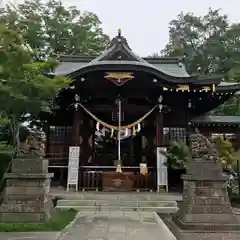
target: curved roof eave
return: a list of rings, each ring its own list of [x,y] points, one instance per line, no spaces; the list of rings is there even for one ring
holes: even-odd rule
[[[216,91],[219,92],[230,92],[228,91],[236,92],[240,91],[240,83],[234,82],[222,82],[217,86],[216,87]]]
[[[171,76],[166,73],[162,71],[159,71],[159,69],[148,63],[143,62],[131,61],[122,61],[118,60],[120,61],[96,61],[98,62],[93,61],[77,69],[73,72],[68,74],[68,76],[73,77],[73,78],[87,73],[93,71],[99,70],[112,71],[119,71],[117,70],[126,71],[134,71],[138,70],[147,72],[156,76],[169,82],[176,83],[193,83],[197,81],[198,81],[198,76],[190,76],[182,77]]]

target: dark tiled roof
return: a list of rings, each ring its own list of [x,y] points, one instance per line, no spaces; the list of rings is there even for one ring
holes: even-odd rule
[[[239,124],[240,126],[240,116],[220,116],[208,115],[204,115],[191,120],[191,124],[227,124],[234,125]]]
[[[139,70],[150,74],[157,79],[161,79],[170,83],[177,84],[191,84],[197,86],[195,87],[207,86],[215,84],[217,92],[235,92],[240,90],[240,84],[232,83],[229,84],[221,83],[221,76],[209,76],[189,75],[184,64],[182,63],[180,58],[169,57],[145,58],[141,58],[132,51],[128,44],[126,39],[121,35],[121,31],[119,31],[117,36],[113,39],[107,49],[97,56],[63,56],[59,58],[60,63],[51,74],[54,75],[68,75],[73,78],[87,73],[93,71],[124,71],[132,71]]]
[[[179,62],[180,61],[176,58],[155,58],[157,59],[151,58],[143,58],[146,62],[156,68],[160,71],[170,76],[177,77],[188,77],[190,76],[187,72],[185,67],[186,66]],[[86,66],[92,61],[94,61],[94,57],[72,56],[63,56],[59,58],[60,62],[60,64],[56,68],[53,73],[55,75],[67,75],[82,68]],[[120,62],[123,63],[123,61]]]

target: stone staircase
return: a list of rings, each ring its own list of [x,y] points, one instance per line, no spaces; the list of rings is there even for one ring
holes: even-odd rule
[[[174,197],[167,194],[160,195],[162,194],[141,193],[137,194],[121,193],[79,193],[73,194],[71,198],[69,194],[57,201],[57,208],[70,208],[75,209],[81,211],[109,211],[113,210],[124,211],[134,211],[157,212],[163,214],[169,214],[177,212],[178,209],[177,204],[177,200],[180,200],[179,197]]]

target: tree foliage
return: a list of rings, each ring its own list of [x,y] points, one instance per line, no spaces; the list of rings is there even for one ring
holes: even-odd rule
[[[100,25],[101,23],[96,14],[89,12],[82,12],[74,6],[67,8],[60,1],[56,0],[43,1],[35,0],[25,0],[23,4],[15,6],[8,4],[0,16],[0,21],[11,29],[22,34],[25,44],[31,48],[37,59],[42,59],[50,56],[62,54],[62,55],[73,54],[97,54],[103,50],[109,42],[109,38],[103,31]]]
[[[172,141],[166,155],[167,159],[167,165],[172,168],[181,169],[185,169],[187,165],[187,164],[191,159],[191,153],[189,147],[184,142],[180,141]]]
[[[186,14],[182,13],[174,20],[170,21],[169,38],[169,42],[166,47],[162,52],[164,55],[173,56],[184,56],[187,64],[188,70],[191,74],[200,73],[206,75],[213,74],[223,74],[226,79],[235,79],[238,72],[239,74],[239,64],[240,59],[239,55],[240,39],[240,24],[234,24],[230,25],[228,19],[227,15],[222,15],[219,10],[215,10],[209,9],[208,13],[201,18],[189,13]]]
[[[184,14],[183,12],[175,19],[170,22],[169,31],[169,42],[161,53],[166,56],[184,56],[183,61],[185,62],[187,69],[190,74],[218,75],[226,81],[240,81],[240,24],[230,24],[227,15],[221,14],[220,10],[215,10],[209,9],[208,13],[203,16],[196,16],[191,13]],[[219,114],[229,114],[233,115],[240,114],[239,103],[239,97],[235,97],[223,106],[219,107],[216,112]]]
[[[229,140],[221,138],[222,137],[218,137],[214,139],[214,142],[219,155],[219,159],[222,164],[224,169],[229,170],[227,169],[232,169],[233,165],[234,165],[236,160],[235,155],[235,151],[233,147],[231,142]]]
[[[4,114],[3,116],[9,119],[12,132],[16,141],[19,141],[19,131],[21,119],[27,114],[29,114],[37,116],[42,107],[47,106],[51,100],[61,88],[67,86],[68,80],[64,77],[47,77],[46,72],[56,64],[54,61],[33,61],[32,54],[26,47],[22,38],[18,33],[13,30],[9,29],[5,25],[0,25],[0,112]]]

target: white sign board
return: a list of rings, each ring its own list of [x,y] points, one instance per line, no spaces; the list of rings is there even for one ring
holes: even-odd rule
[[[67,191],[69,191],[69,186],[71,185],[75,185],[76,187],[76,192],[78,189],[78,179],[79,163],[80,147],[78,146],[70,146],[69,149],[69,154],[68,171],[68,178],[67,187]]]
[[[167,150],[166,148],[162,147],[157,147],[157,182],[158,186],[166,186],[166,191],[168,191],[168,169],[166,165],[166,160],[167,162],[166,156],[161,152],[166,152]]]

